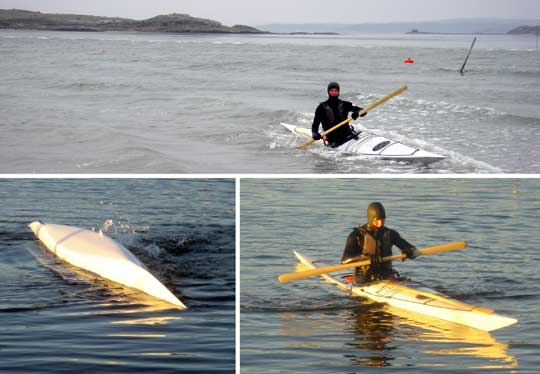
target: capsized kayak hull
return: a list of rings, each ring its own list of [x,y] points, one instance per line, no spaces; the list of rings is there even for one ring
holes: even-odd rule
[[[350,154],[354,154],[376,159],[419,163],[428,164],[443,160],[446,157],[408,146],[384,137],[365,132],[358,133],[358,139],[353,139],[335,148],[336,150]],[[311,139],[311,131],[307,128],[281,123],[286,129],[299,136],[307,139]],[[323,146],[322,140],[314,142]]]
[[[187,307],[157,279],[150,273],[139,259],[125,247],[103,234],[76,227],[44,223],[37,221],[29,225],[34,234],[45,246],[51,252],[63,260],[73,265],[128,287],[134,288],[154,297],[168,302],[182,309]]]
[[[412,282],[403,283],[391,280],[385,280],[372,283],[362,286],[356,286],[343,282],[336,276],[331,276],[324,273],[321,277],[327,281],[356,296],[364,297],[376,302],[385,303],[397,308],[455,323],[485,331],[493,331],[517,323],[516,319],[496,314],[492,311],[484,308],[460,302],[436,291]],[[299,262],[309,268],[316,268],[312,261],[308,258],[295,251],[294,253]]]

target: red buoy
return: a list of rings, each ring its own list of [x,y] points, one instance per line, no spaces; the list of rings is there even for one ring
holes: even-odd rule
[[[409,58],[406,59],[402,62],[409,64],[413,64],[414,62],[414,60],[413,59],[409,57]]]

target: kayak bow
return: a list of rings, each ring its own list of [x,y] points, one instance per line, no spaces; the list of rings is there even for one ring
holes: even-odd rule
[[[188,308],[158,280],[149,272],[141,261],[125,247],[103,234],[76,227],[53,224],[47,224],[37,221],[29,225],[34,234],[45,246],[51,252],[63,260],[73,265],[128,287],[134,288],[154,297],[168,302],[182,309]]]

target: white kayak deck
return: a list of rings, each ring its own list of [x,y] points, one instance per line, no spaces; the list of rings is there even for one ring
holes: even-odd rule
[[[371,158],[386,160],[423,163],[428,164],[443,160],[445,157],[440,155],[409,146],[393,140],[380,136],[366,132],[360,132],[357,139],[352,139],[337,147],[335,149],[342,152],[350,154],[360,155]],[[305,139],[312,139],[311,131],[307,128],[280,123],[291,132]],[[324,145],[323,140],[318,140],[313,144]]]
[[[340,280],[339,275],[331,276],[323,273],[322,278],[355,296],[364,297],[376,302],[386,303],[394,307],[463,325],[486,331],[491,331],[515,324],[518,320],[496,314],[491,310],[477,306],[471,305],[452,299],[441,293],[413,282],[402,283],[392,280],[385,280],[358,286]],[[317,267],[310,259],[295,251],[296,258],[305,266],[312,269]]]
[[[148,271],[142,262],[126,248],[117,242],[103,234],[76,227],[53,224],[47,224],[37,221],[30,224],[29,226],[39,240],[44,244],[47,249],[63,260],[73,265],[128,287],[134,288],[154,297],[168,302],[182,309],[186,309],[185,305]]]

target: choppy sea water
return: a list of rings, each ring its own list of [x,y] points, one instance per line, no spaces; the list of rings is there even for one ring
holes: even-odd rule
[[[0,372],[7,373],[127,373],[140,372],[163,373],[235,373],[235,180],[131,180],[127,179],[53,180],[4,179],[0,181],[0,284]],[[27,224],[36,220],[101,230],[128,248],[145,263],[151,272],[188,306],[188,310],[181,311],[133,289],[128,289],[58,260],[47,251],[33,235]]]
[[[282,35],[244,36],[20,31],[2,30],[0,34],[0,172],[149,173],[538,173],[540,169],[540,151],[535,140],[540,134],[540,55],[533,36],[480,36],[463,77],[458,73],[473,37],[465,35],[396,35],[286,36]],[[325,99],[325,86],[332,79],[342,84],[342,98],[364,106],[404,84],[410,86],[407,92],[375,110],[355,125],[359,130],[369,131],[448,157],[443,161],[429,167],[389,162],[376,162],[322,148],[301,151],[293,148],[299,141],[280,126],[280,122],[310,126],[316,104]],[[415,64],[403,64],[406,57],[413,57]]]
[[[255,180],[241,180],[241,373],[252,373],[263,367],[265,373],[362,373],[379,371],[381,367],[397,370],[407,369],[417,373],[493,372],[508,373],[536,373],[539,364],[540,302],[538,247],[540,236],[537,229],[540,207],[540,179],[333,179]],[[419,248],[466,239],[470,245],[463,251],[422,257],[393,264],[400,274],[464,302],[485,307],[518,319],[519,324],[489,333],[363,301],[347,294],[317,277],[280,284],[276,276],[296,270],[292,250],[329,264],[339,263],[346,237],[354,226],[365,223],[365,208],[370,201],[381,201],[387,209],[387,226],[396,229],[401,235]]]

